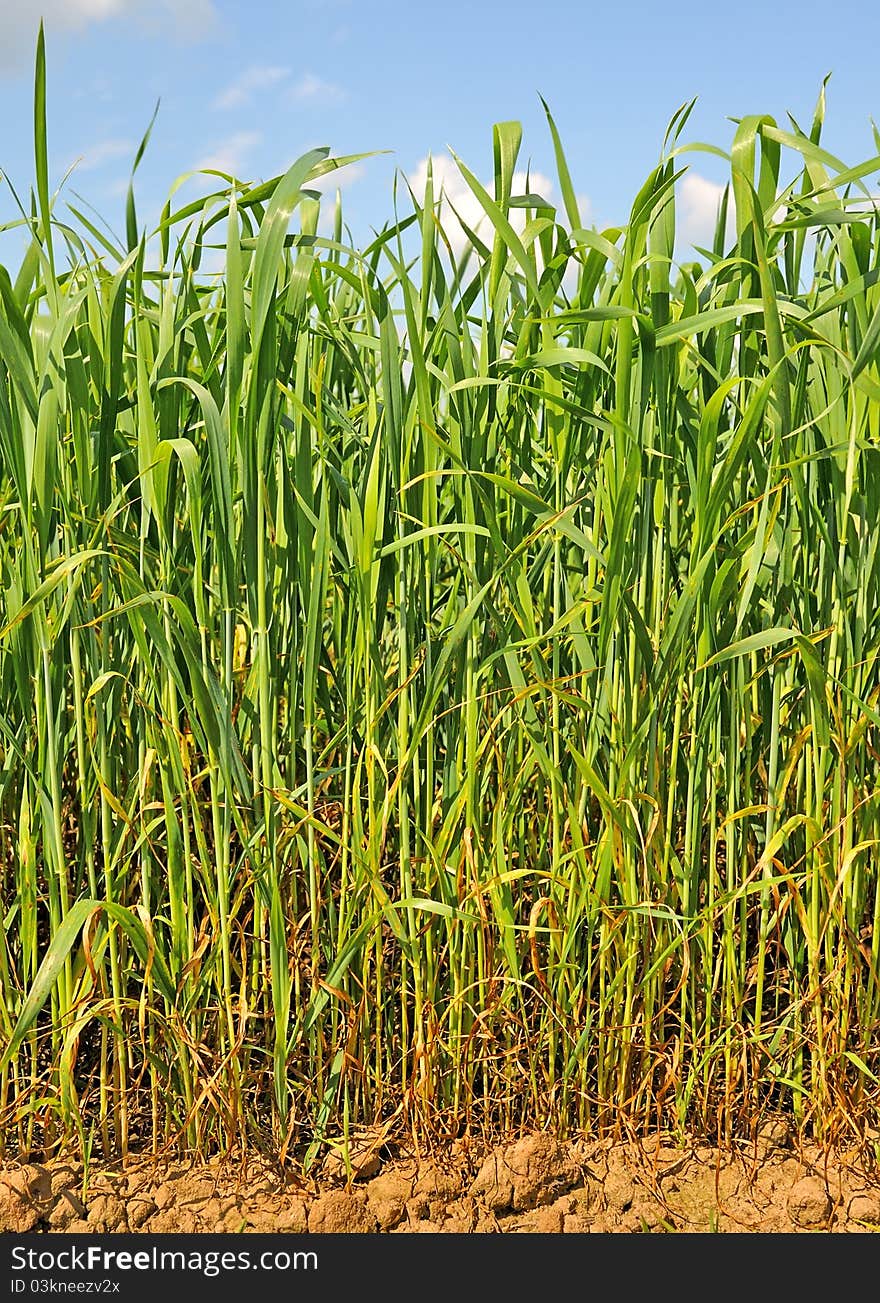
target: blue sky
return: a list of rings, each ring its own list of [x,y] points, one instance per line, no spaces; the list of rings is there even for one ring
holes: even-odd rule
[[[25,192],[31,180],[31,82],[35,25],[45,17],[49,66],[50,158],[56,182],[74,159],[82,159],[69,183],[118,227],[130,161],[157,99],[162,102],[151,145],[137,178],[141,211],[154,216],[174,178],[188,169],[215,163],[249,179],[274,175],[308,147],[325,143],[341,154],[378,148],[394,152],[351,170],[344,196],[347,218],[360,234],[390,214],[393,168],[418,177],[427,151],[441,157],[450,144],[480,177],[491,175],[491,123],[517,117],[524,126],[523,158],[554,198],[552,152],[537,93],[546,97],[560,127],[585,219],[603,225],[623,221],[637,189],[657,158],[667,121],[680,102],[700,96],[685,137],[729,146],[733,116],[767,111],[784,123],[787,109],[807,128],[823,75],[831,71],[825,145],[851,163],[875,153],[869,119],[880,118],[877,67],[880,8],[866,0],[839,0],[821,9],[805,0],[747,1],[718,7],[701,0],[506,2],[499,0],[446,0],[442,5],[396,0],[18,0],[17,7],[0,0],[0,166]],[[725,172],[722,161],[698,155],[682,197],[682,223],[693,238],[704,238]],[[440,164],[442,176],[457,197],[454,168]],[[12,212],[6,195],[0,197],[0,219]]]

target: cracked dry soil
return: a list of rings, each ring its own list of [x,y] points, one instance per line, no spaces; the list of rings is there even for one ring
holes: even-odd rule
[[[756,1144],[725,1149],[675,1145],[660,1137],[642,1142],[572,1140],[561,1143],[548,1134],[532,1134],[492,1147],[473,1141],[458,1141],[420,1157],[364,1137],[349,1146],[350,1171],[332,1150],[319,1171],[308,1176],[258,1160],[216,1159],[201,1165],[151,1159],[91,1169],[85,1183],[82,1164],[57,1160],[0,1166],[0,1232],[104,1232],[414,1233],[867,1232],[880,1229],[880,1177],[858,1152],[829,1154],[805,1142],[793,1147],[784,1129],[770,1127]]]

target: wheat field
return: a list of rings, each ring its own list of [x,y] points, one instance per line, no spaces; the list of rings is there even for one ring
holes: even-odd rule
[[[587,228],[548,109],[561,205],[515,185],[522,134],[514,122],[495,126],[492,187],[455,160],[485,219],[464,234],[431,178],[417,194],[400,177],[383,230],[357,245],[335,200],[314,188],[344,162],[315,149],[281,176],[254,186],[214,173],[208,191],[143,227],[130,190],[123,240],[48,182],[43,41],[37,55],[34,190],[20,199],[21,265],[0,271],[0,944],[0,1127],[7,1152],[64,1144],[109,1154],[178,1144],[196,1155],[252,1144],[314,1157],[327,1137],[378,1124],[448,1134],[525,1125],[746,1134],[770,1111],[820,1136],[863,1130],[877,1121],[880,993],[878,746],[880,742],[880,212],[873,192],[880,156],[851,167],[822,149],[823,95],[808,129],[755,115],[738,121],[714,242],[698,256],[676,245],[676,184],[686,168],[687,105],[676,116],[624,226]]]

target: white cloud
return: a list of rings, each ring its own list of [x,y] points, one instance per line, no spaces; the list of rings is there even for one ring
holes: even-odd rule
[[[259,131],[243,130],[233,133],[215,144],[195,165],[195,171],[219,171],[233,176],[240,181],[252,181],[282,174],[291,166],[294,158],[280,153],[278,142],[267,138]],[[314,180],[309,181],[307,188],[332,197],[337,190],[345,190],[363,177],[367,171],[362,163],[354,162],[331,171]],[[259,174],[252,158],[261,145]],[[214,185],[213,178],[203,178],[202,183],[211,189]]]
[[[256,92],[268,90],[278,85],[289,77],[289,69],[280,66],[252,65],[247,68],[224,89],[213,102],[213,108],[226,110],[248,103]]]
[[[210,33],[218,19],[218,13],[214,0],[159,0],[158,4],[153,0],[128,0],[128,5],[133,11],[149,14],[153,22],[172,21],[178,33],[188,39],[199,39]]]
[[[871,213],[880,213],[880,192],[876,193],[873,192],[868,195],[851,198],[846,202],[846,207],[849,212],[870,214]]]
[[[199,270],[201,274],[209,276],[222,276],[226,269],[226,252],[225,247],[209,245],[202,248]]]
[[[79,100],[87,99],[93,103],[98,102],[110,102],[114,97],[113,83],[107,75],[99,75],[79,85],[71,92],[74,99]]]
[[[335,195],[336,190],[345,190],[365,175],[365,168],[363,164],[357,163],[352,163],[329,172],[309,184],[308,188],[317,190],[324,194]]]
[[[442,192],[441,222],[457,259],[469,243],[462,222],[488,243],[491,235],[491,225],[478,199],[472,192],[453,159],[443,155],[431,159],[435,203]],[[512,194],[532,193],[552,201],[554,187],[552,181],[539,171],[532,170],[528,173],[519,170],[512,177]],[[419,202],[423,201],[428,171],[428,157],[424,157],[407,177],[414,194]],[[511,225],[520,233],[525,227],[526,210],[515,208],[509,213]],[[492,183],[484,183],[484,187],[491,195],[493,188]],[[582,218],[586,221],[586,214],[582,206]]]
[[[288,67],[266,65],[250,65],[214,99],[213,108],[222,110],[241,106],[251,101],[255,94],[275,87],[289,81],[291,74]],[[339,101],[345,98],[345,92],[340,86],[313,73],[307,71],[294,83],[287,86],[284,98],[289,103],[301,103],[308,102],[326,104]]]
[[[595,217],[593,205],[591,198],[583,192],[575,196],[576,201],[578,208],[582,227],[589,227],[593,222]]]
[[[126,139],[109,139],[97,143],[86,149],[76,162],[77,171],[89,171],[99,169],[107,163],[114,160],[127,155],[134,157],[136,146],[130,141]]]
[[[76,20],[77,16],[81,21],[102,20],[120,12],[125,8],[126,0],[71,0],[65,7],[65,12]],[[45,3],[42,8],[45,14],[46,10]]]
[[[420,160],[413,171],[407,174],[407,179],[418,202],[423,203],[428,176],[429,160],[431,169],[435,202],[442,192],[443,200],[440,212],[441,223],[457,258],[468,244],[467,236],[455,216],[456,212],[462,223],[476,231],[485,217],[479,202],[471,192],[454,161],[445,155],[435,157],[425,157]]]
[[[240,178],[247,159],[261,142],[263,138],[261,133],[252,131],[240,131],[234,133],[219,144],[197,164],[198,170],[214,170],[230,174]]]
[[[176,32],[189,38],[206,35],[218,16],[213,0],[37,0],[0,0],[0,66],[10,69],[30,68],[40,19],[43,19],[48,37],[63,31],[81,31],[91,25],[118,18],[131,17],[142,21],[149,27],[167,28],[170,23]]]
[[[678,245],[710,247],[713,243],[719,208],[725,187],[689,170],[679,184],[676,237]],[[731,197],[728,203],[727,236],[732,239],[735,226],[734,204]]]
[[[344,97],[344,92],[340,87],[319,77],[307,71],[289,91],[289,99],[298,102],[328,103],[338,101]]]

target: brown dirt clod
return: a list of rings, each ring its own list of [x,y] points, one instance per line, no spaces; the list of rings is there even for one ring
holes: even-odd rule
[[[813,1229],[825,1225],[831,1210],[831,1202],[825,1184],[816,1177],[806,1176],[797,1181],[788,1194],[787,1207],[793,1222],[800,1227]]]
[[[376,1177],[367,1184],[365,1190],[370,1208],[381,1229],[389,1230],[398,1225],[405,1217],[407,1201],[412,1197],[412,1181],[390,1172]]]
[[[51,1199],[51,1180],[49,1174],[42,1168],[35,1165],[26,1165],[21,1168],[0,1172],[0,1232],[26,1233],[36,1227],[44,1214],[48,1213]]]
[[[368,1145],[351,1145],[348,1151],[348,1166],[346,1166],[345,1156],[342,1151],[334,1149],[327,1154],[322,1165],[323,1175],[331,1180],[348,1180],[350,1171],[350,1179],[357,1181],[365,1181],[376,1175],[380,1171],[381,1161],[375,1148]]]
[[[578,1182],[580,1172],[568,1149],[551,1136],[539,1134],[525,1137],[506,1146],[500,1153],[496,1152],[486,1158],[470,1188],[470,1193],[492,1211],[526,1211],[551,1203]]]
[[[378,1224],[376,1216],[370,1209],[366,1195],[359,1191],[334,1190],[320,1196],[311,1206],[308,1217],[308,1230],[312,1233],[366,1233],[376,1231]]]
[[[609,1208],[619,1213],[627,1211],[632,1205],[635,1195],[634,1183],[625,1168],[613,1168],[609,1173],[603,1185],[605,1198]]]
[[[880,1224],[880,1195],[875,1194],[857,1194],[850,1200],[847,1212],[849,1219],[854,1222],[864,1222],[876,1225]]]

